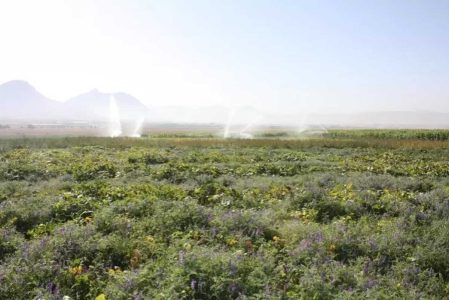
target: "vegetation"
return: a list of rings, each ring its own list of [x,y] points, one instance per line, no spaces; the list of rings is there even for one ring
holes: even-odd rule
[[[391,130],[387,129],[381,130],[366,129],[362,130],[331,130],[325,134],[326,137],[339,138],[370,138],[393,139],[408,139],[431,140],[445,141],[449,140],[449,130],[445,129],[438,130],[430,129],[423,129],[417,130],[413,129]]]
[[[330,137],[305,140],[280,139],[285,135],[253,140],[228,140],[187,136],[134,139],[120,138],[44,138],[0,140],[0,299],[96,299],[405,299],[441,299],[449,297],[449,145],[443,138],[424,140],[416,133],[389,131],[388,136],[374,132],[329,132]],[[439,132],[423,131],[430,136]]]

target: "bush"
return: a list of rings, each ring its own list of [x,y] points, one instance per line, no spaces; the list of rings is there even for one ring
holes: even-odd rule
[[[96,179],[107,178],[114,178],[117,174],[117,169],[112,163],[108,162],[83,161],[85,162],[74,165],[71,170],[71,174],[73,174],[74,179],[78,181],[84,181]]]

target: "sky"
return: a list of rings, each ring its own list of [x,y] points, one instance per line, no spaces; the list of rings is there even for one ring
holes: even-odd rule
[[[270,112],[285,112],[300,111],[329,113],[403,110],[449,112],[449,0],[374,0],[370,1],[310,0],[270,0],[194,0],[190,1],[158,0],[0,0],[0,83],[15,79],[27,80],[47,97],[61,101],[95,88],[105,92],[128,92],[149,106],[172,105],[204,106],[208,105],[247,106]]]

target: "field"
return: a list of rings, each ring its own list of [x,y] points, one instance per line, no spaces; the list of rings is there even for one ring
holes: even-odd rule
[[[449,293],[449,131],[335,130],[313,138],[297,139],[282,133],[260,134],[258,139],[246,140],[213,138],[209,135],[163,134],[142,138],[58,137],[0,138],[0,299],[94,299],[409,299],[448,299]]]

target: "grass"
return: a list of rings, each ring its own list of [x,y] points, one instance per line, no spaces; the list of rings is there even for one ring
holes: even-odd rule
[[[324,135],[325,137],[334,138],[363,138],[386,139],[412,139],[438,141],[445,141],[449,140],[449,129],[441,129],[437,130],[433,129],[403,129],[397,130],[385,129],[381,130],[367,129],[358,129],[356,130],[331,130]]]
[[[73,147],[96,146],[119,148],[142,147],[165,147],[169,146],[178,147],[246,147],[295,148],[325,147],[336,148],[355,148],[359,147],[366,148],[386,148],[393,149],[397,148],[420,149],[443,149],[449,147],[449,141],[443,140],[424,140],[416,138],[408,138],[400,139],[391,137],[389,138],[380,138],[375,136],[363,137],[356,135],[351,135],[351,130],[346,136],[339,137],[335,136],[330,137],[301,139],[287,138],[278,137],[270,138],[265,137],[254,139],[227,139],[213,138],[206,136],[199,138],[187,135],[183,136],[166,134],[161,137],[128,138],[86,137],[67,137],[63,138],[59,137],[24,137],[2,138],[0,144],[0,151],[6,151],[19,148],[68,148]]]
[[[446,254],[449,243],[449,141],[424,139],[414,134],[392,131],[387,133],[340,131],[332,136],[298,140],[282,134],[252,140],[222,139],[185,134],[174,136],[168,134],[140,139],[122,138],[12,138],[0,140],[0,299],[61,299],[64,295],[74,299],[235,299],[441,299],[449,297],[449,259]]]

